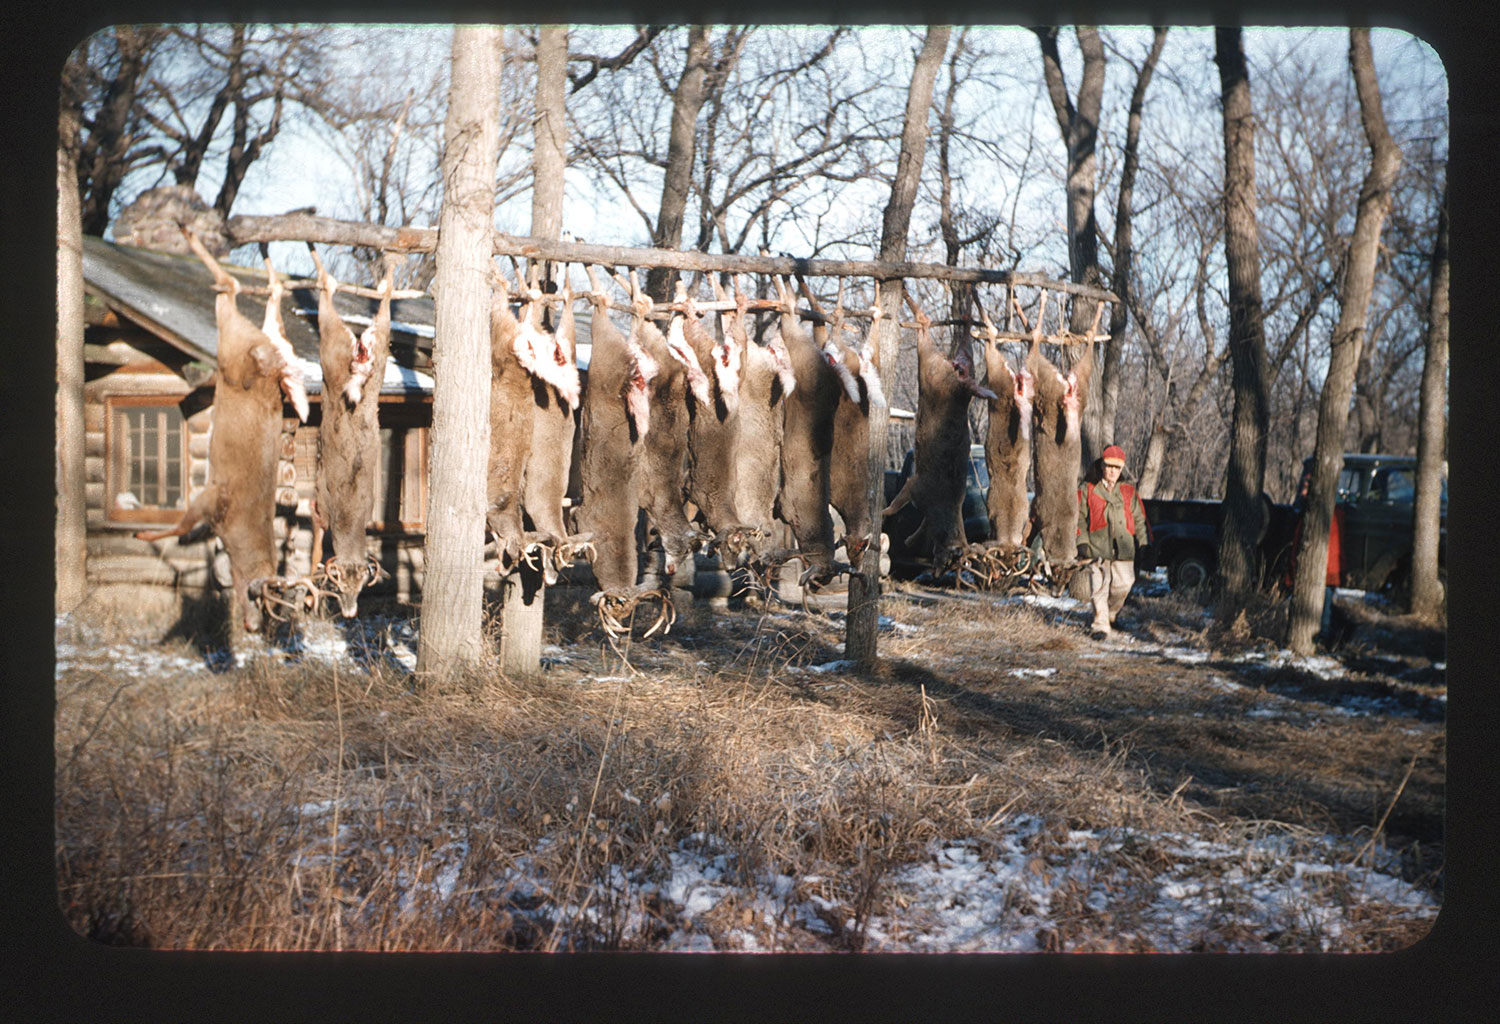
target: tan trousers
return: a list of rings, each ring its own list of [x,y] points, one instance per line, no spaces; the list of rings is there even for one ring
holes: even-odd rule
[[[1103,560],[1090,564],[1088,568],[1091,600],[1093,611],[1092,630],[1107,632],[1111,631],[1111,622],[1120,611],[1134,583],[1135,573],[1133,560]]]

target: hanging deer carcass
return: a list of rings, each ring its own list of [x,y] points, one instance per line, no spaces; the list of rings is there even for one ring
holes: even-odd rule
[[[738,409],[739,441],[733,454],[735,506],[741,520],[760,536],[770,537],[775,529],[776,503],[781,487],[781,454],[784,425],[784,403],[797,386],[790,359],[780,337],[773,334],[764,345],[750,341],[746,333],[745,364]],[[747,331],[744,319],[738,318],[734,330]]]
[[[491,321],[490,453],[488,462],[486,494],[486,524],[497,546],[498,571],[503,578],[517,567],[527,544],[523,518],[525,469],[532,447],[533,380],[524,363],[535,362],[540,305],[534,301],[528,303],[519,321],[511,312],[508,284],[498,271],[492,273]]]
[[[611,634],[624,631],[624,621],[643,594],[637,587],[638,566],[636,530],[639,513],[638,478],[651,423],[652,382],[661,370],[656,360],[639,342],[645,310],[637,306],[629,337],[622,336],[609,317],[610,301],[593,266],[588,266],[593,314],[591,325],[592,348],[580,416],[580,506],[575,514],[575,526],[591,540],[593,571],[598,589],[592,600],[605,627]]]
[[[312,564],[338,602],[341,616],[356,616],[361,590],[386,575],[369,550],[366,531],[374,508],[376,478],[381,454],[378,403],[389,352],[391,297],[394,280],[394,261],[386,259],[379,287],[381,297],[375,319],[357,336],[337,312],[334,301],[340,284],[326,269],[316,249],[308,243],[318,277],[318,320],[323,386],[317,451],[316,496],[312,505]],[[331,536],[333,553],[325,562],[323,544],[325,536]]]
[[[985,326],[983,331],[987,384],[996,396],[989,400],[989,416],[985,444],[985,454],[990,480],[987,503],[992,539],[1008,556],[1025,547],[1031,505],[1027,496],[1027,479],[1031,464],[1035,386],[1031,371],[1025,367],[1013,372],[998,342],[998,334],[986,311],[980,306]]]
[[[871,306],[872,322],[864,342],[853,346],[842,344],[842,319],[837,309],[829,330],[830,339],[836,339],[844,371],[840,379],[846,384],[839,396],[834,418],[834,442],[830,470],[830,501],[844,523],[843,543],[850,563],[858,566],[862,554],[878,533],[870,519],[869,412],[872,399],[885,404],[877,363],[878,352],[875,344],[881,313],[879,306]],[[848,383],[853,381],[854,391],[850,393]]]
[[[796,555],[804,564],[803,582],[817,585],[831,579],[835,572],[834,555],[835,540],[830,512],[830,466],[834,437],[834,419],[843,385],[839,371],[844,365],[835,350],[829,351],[826,327],[820,325],[816,339],[800,326],[792,291],[778,280],[781,310],[780,335],[794,372],[797,386],[783,401],[783,434],[781,454],[782,484],[778,504],[780,518],[789,525],[797,544]]]
[[[1092,343],[1084,345],[1084,354],[1066,376],[1041,354],[1039,346],[1041,317],[1040,312],[1025,366],[1035,380],[1034,431],[1036,509],[1045,557],[1056,566],[1073,562],[1076,548],[1077,496],[1081,466],[1081,415],[1086,401],[1093,362]]]
[[[966,335],[956,336],[951,354],[945,357],[931,338],[931,321],[907,293],[905,298],[916,318],[918,337],[918,406],[916,414],[913,473],[882,514],[888,517],[910,502],[922,513],[923,522],[906,542],[912,548],[925,530],[926,540],[921,549],[928,552],[935,574],[952,565],[966,544],[962,510],[967,481],[970,440],[967,409],[972,398],[994,399],[994,392],[974,381],[971,343]]]
[[[659,583],[664,586],[690,587],[693,579],[693,550],[703,536],[688,520],[685,508],[690,401],[706,411],[713,408],[708,379],[685,335],[685,314],[675,313],[665,335],[644,315],[651,302],[632,277],[631,285],[639,322],[638,339],[660,368],[651,384],[650,423],[638,472],[638,500],[661,544],[662,558]]]
[[[758,443],[741,432],[740,395],[747,368],[748,335],[744,325],[747,301],[736,285],[737,309],[722,313],[720,337],[716,338],[705,329],[680,281],[676,299],[688,308],[682,331],[710,384],[711,404],[689,404],[687,497],[712,532],[725,569],[741,566],[754,557],[763,536],[758,528],[745,522],[738,511],[736,499],[739,464],[735,455],[743,443]],[[724,299],[723,290],[714,279],[716,298]]]
[[[556,580],[558,569],[568,566],[586,537],[569,535],[564,519],[564,501],[567,493],[576,425],[574,414],[579,405],[581,392],[576,359],[576,322],[572,306],[573,294],[564,264],[561,292],[562,303],[555,330],[548,336],[553,344],[538,351],[533,358],[531,446],[524,470],[523,508],[531,528],[526,536],[528,549],[538,549],[544,575],[549,583]]]
[[[136,537],[147,541],[184,536],[206,521],[221,541],[229,558],[232,590],[231,638],[240,630],[258,632],[266,622],[260,605],[285,601],[289,582],[278,577],[273,522],[283,392],[304,422],[309,411],[299,369],[280,329],[281,281],[272,271],[265,326],[259,329],[238,310],[236,300],[242,286],[223,269],[192,232],[182,228],[189,247],[213,275],[218,339],[213,423],[210,441],[210,483],[193,497],[177,525],[167,530],[137,532]]]

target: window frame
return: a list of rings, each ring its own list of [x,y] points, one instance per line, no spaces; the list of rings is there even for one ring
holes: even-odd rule
[[[184,395],[164,394],[104,395],[104,442],[105,461],[103,507],[105,523],[118,525],[169,524],[178,522],[192,496],[192,458],[190,450],[192,432],[181,406]],[[171,410],[177,414],[176,426],[180,442],[180,504],[175,506],[149,505],[143,503],[135,508],[126,509],[115,506],[115,496],[124,490],[129,479],[130,451],[128,433],[122,426],[125,411],[144,408]]]

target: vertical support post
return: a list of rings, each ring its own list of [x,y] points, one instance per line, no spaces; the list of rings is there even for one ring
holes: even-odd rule
[[[873,668],[878,659],[878,628],[882,547],[880,541],[885,503],[884,485],[889,413],[888,403],[872,394],[868,412],[868,450],[870,519],[876,540],[866,548],[856,572],[851,575],[848,596],[845,657],[864,669]],[[877,368],[888,392],[894,377],[899,339],[899,318],[904,290],[902,278],[880,281],[877,292],[877,302],[882,314],[878,327],[876,354]]]

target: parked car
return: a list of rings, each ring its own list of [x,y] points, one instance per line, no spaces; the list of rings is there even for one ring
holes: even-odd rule
[[[1370,591],[1399,590],[1409,582],[1413,531],[1415,457],[1380,454],[1347,453],[1339,478],[1336,501],[1345,513],[1340,537],[1342,586]],[[1222,501],[1144,499],[1143,503],[1152,529],[1152,543],[1137,554],[1137,570],[1165,567],[1173,590],[1200,585],[1214,577],[1223,515]],[[1264,496],[1268,525],[1260,543],[1263,584],[1271,585],[1284,578],[1289,567],[1301,504],[1277,505]],[[1446,566],[1446,528],[1440,533],[1439,570]],[[1304,459],[1302,481],[1310,478],[1313,458]],[[1441,500],[1445,525],[1447,488],[1445,476]]]
[[[1217,555],[1224,510],[1222,501],[1183,499],[1142,499],[1150,527],[1151,544],[1137,550],[1135,563],[1138,571],[1150,571],[1160,567],[1166,567],[1170,588],[1177,590],[1201,586],[1209,582],[1217,571]],[[1263,493],[1262,501],[1267,513],[1267,529],[1260,543],[1263,567],[1278,565],[1292,539],[1296,514],[1292,506],[1275,504]],[[1274,579],[1268,571],[1263,579]]]
[[[1416,459],[1411,456],[1354,453],[1346,454],[1338,482],[1337,501],[1344,509],[1344,521],[1340,537],[1342,586],[1369,591],[1399,591],[1409,585],[1413,542]],[[1439,572],[1445,572],[1447,481],[1444,472],[1440,500]],[[1304,461],[1303,481],[1311,477],[1313,458]]]
[[[923,522],[922,512],[911,503],[883,520],[882,531],[887,535],[891,574],[900,578],[910,578],[929,568],[929,559],[907,546],[906,541]],[[983,445],[970,445],[967,486],[962,509],[966,539],[973,544],[989,538],[990,526],[987,510],[987,497],[989,478]],[[903,460],[902,469],[885,471],[884,492],[886,504],[893,500],[912,473],[914,462],[914,450],[909,449]]]

